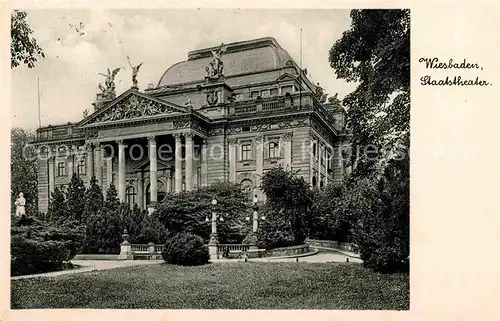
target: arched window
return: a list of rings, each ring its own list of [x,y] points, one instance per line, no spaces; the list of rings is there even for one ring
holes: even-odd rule
[[[130,186],[126,188],[126,202],[131,206],[133,206],[135,204],[136,194],[135,188],[132,186]]]
[[[315,187],[316,187],[317,181],[316,177],[314,176],[313,175],[312,182],[312,186]]]

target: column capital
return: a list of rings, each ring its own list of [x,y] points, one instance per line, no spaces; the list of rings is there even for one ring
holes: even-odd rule
[[[116,140],[116,143],[119,145],[124,145],[124,140],[120,139],[121,140]]]
[[[258,136],[255,137],[255,142],[258,144],[262,143],[264,139],[262,135]]]
[[[175,139],[176,140],[180,140],[183,135],[182,133],[174,133],[173,136]]]
[[[288,132],[284,134],[283,137],[284,140],[291,140],[293,136],[293,132]]]
[[[84,147],[87,149],[92,149],[92,148],[94,144],[93,142],[85,142]]]
[[[238,140],[234,138],[230,138],[229,140],[228,138],[228,144],[232,146],[236,146],[238,141],[236,141]]]
[[[147,137],[148,141],[148,143],[153,144],[153,143],[156,144],[156,136],[152,135],[151,135]]]
[[[195,135],[194,133],[190,132],[186,132],[185,134],[184,132],[184,137],[187,139],[193,139]]]

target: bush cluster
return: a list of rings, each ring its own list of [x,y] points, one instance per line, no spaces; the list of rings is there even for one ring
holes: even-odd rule
[[[19,218],[13,218],[11,230],[11,275],[18,275],[47,272],[59,270],[71,266],[70,261],[82,246],[84,240],[85,230],[83,226],[74,221],[70,220],[57,225],[52,222],[41,220],[37,218],[27,216]]]
[[[168,239],[162,252],[162,257],[167,263],[171,264],[191,266],[207,264],[209,261],[209,255],[208,248],[204,243],[203,239],[199,236],[191,233],[177,233]]]

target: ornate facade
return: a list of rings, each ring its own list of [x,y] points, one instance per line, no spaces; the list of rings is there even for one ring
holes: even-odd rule
[[[67,185],[73,173],[78,173],[87,184],[94,175],[104,191],[112,184],[116,185],[120,200],[148,208],[171,193],[189,190],[223,180],[239,183],[252,194],[259,194],[260,179],[265,172],[275,166],[282,166],[297,172],[314,186],[321,188],[329,184],[342,182],[343,174],[341,148],[346,142],[344,127],[344,112],[336,100],[332,99],[325,103],[324,93],[315,86],[284,49],[272,38],[262,38],[188,52],[188,60],[172,65],[163,75],[156,86],[152,85],[142,92],[138,90],[136,77],[131,89],[117,96],[112,93],[98,95],[93,111],[77,123],[45,127],[38,130],[37,144],[40,150],[38,181],[40,212],[46,212],[50,194],[56,187]]]

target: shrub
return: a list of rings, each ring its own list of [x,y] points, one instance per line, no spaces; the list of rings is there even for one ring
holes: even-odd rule
[[[30,239],[18,234],[11,237],[11,274],[12,276],[62,270],[70,261],[73,256],[68,248],[67,242],[59,241],[41,241]]]
[[[207,264],[209,261],[209,254],[207,246],[204,243],[201,237],[191,233],[178,233],[166,241],[165,247],[162,253],[163,258],[167,263],[171,264],[191,266]]]
[[[257,239],[258,240],[257,244],[259,248],[272,249],[272,248],[283,247],[301,244],[301,242],[296,242],[295,236],[292,229],[291,222],[283,213],[278,212],[268,207],[266,207],[261,210],[261,215],[265,216],[267,220],[259,222],[259,227],[256,233]]]

